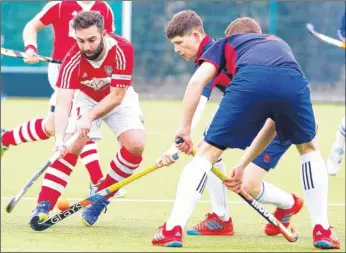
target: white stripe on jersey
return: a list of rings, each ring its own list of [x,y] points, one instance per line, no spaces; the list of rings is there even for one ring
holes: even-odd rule
[[[126,68],[126,60],[123,50],[118,46],[116,50],[117,50],[117,56],[118,54],[118,50],[120,55],[121,56],[119,60],[120,62],[120,69],[118,70],[125,70]]]
[[[60,83],[61,88],[65,88],[66,89],[70,87],[70,82],[69,84],[72,74],[73,70],[78,66],[78,61],[80,60],[80,56],[81,54],[79,50],[71,59],[66,65],[62,73],[61,84]]]
[[[112,31],[108,31],[106,32],[111,32],[115,33],[116,29],[115,24],[115,20],[113,11],[109,4],[105,1],[101,1],[107,6],[108,10],[109,11],[111,16],[112,16],[112,22],[113,20],[112,25]]]
[[[39,20],[41,18],[52,8],[56,5],[61,3],[61,1],[51,1],[47,3],[43,8],[34,18],[35,20]]]

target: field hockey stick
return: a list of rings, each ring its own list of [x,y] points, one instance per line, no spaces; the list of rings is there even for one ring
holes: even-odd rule
[[[313,25],[310,23],[309,23],[305,25],[310,34],[316,38],[322,41],[327,43],[341,48],[346,49],[346,45],[343,41],[336,39],[333,38],[323,34],[316,31],[314,25]]]
[[[1,46],[1,55],[3,55],[16,58],[21,58],[25,59],[30,57],[29,56],[27,53],[10,49],[2,48]],[[42,62],[49,62],[56,63],[60,63],[63,61],[59,60],[53,59],[52,58],[43,56],[37,55],[38,59]]]
[[[278,220],[257,201],[251,197],[248,193],[247,193],[243,191],[237,194],[244,200],[254,209],[264,218],[270,223],[279,228],[284,237],[290,242],[295,242],[298,238],[298,234],[292,226],[290,231]],[[211,170],[212,173],[216,176],[222,181],[227,178],[227,175],[226,175],[222,172],[213,166]],[[185,141],[181,138],[179,136],[176,140],[177,145],[178,144],[182,143]],[[196,152],[197,151],[193,151],[191,156],[195,156]]]
[[[13,197],[6,207],[6,212],[10,213],[21,198],[33,184],[43,173],[47,168],[59,158],[60,154],[60,152],[56,151],[42,167],[28,180],[15,197]],[[78,137],[78,133],[75,133],[65,144],[67,147],[71,145],[74,141],[76,141]]]
[[[42,231],[56,224],[66,218],[82,209],[82,208],[94,203],[99,199],[103,197],[116,191],[122,187],[162,167],[163,167],[162,163],[160,164],[155,164],[152,166],[139,172],[135,173],[129,177],[122,180],[94,194],[83,200],[82,200],[75,204],[69,207],[69,209],[61,212],[42,222],[39,222],[39,217],[35,217],[31,220],[30,225],[33,230],[38,231]],[[176,153],[173,157],[174,159],[178,159],[178,155]]]

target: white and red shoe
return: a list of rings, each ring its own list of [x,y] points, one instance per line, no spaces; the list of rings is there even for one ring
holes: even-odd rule
[[[172,230],[168,231],[166,229],[166,223],[162,226],[160,226],[158,231],[154,236],[152,240],[152,244],[155,246],[170,247],[181,247],[183,246],[182,237],[182,228],[179,226],[175,226]]]
[[[275,218],[279,220],[285,227],[288,227],[290,223],[292,216],[298,213],[302,208],[304,203],[303,199],[298,196],[294,194],[293,195],[294,200],[294,204],[290,209],[286,209],[276,208],[276,209],[274,213]],[[280,229],[276,226],[270,223],[268,223],[265,227],[265,233],[270,236],[274,236],[280,234]]]
[[[224,221],[218,216],[214,213],[208,213],[205,217],[205,219],[191,228],[187,230],[187,234],[190,235],[216,235],[233,236],[234,234],[234,230],[232,220],[230,217],[228,221]]]
[[[327,229],[327,230],[322,227],[322,226],[318,224],[316,225],[315,226],[313,232],[313,244],[315,248],[326,249],[340,249],[340,243],[338,239],[332,232],[330,228]]]

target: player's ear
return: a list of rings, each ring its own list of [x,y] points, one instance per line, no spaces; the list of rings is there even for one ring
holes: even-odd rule
[[[200,41],[201,36],[200,35],[197,31],[193,31],[192,34],[193,37],[196,43],[199,43]]]

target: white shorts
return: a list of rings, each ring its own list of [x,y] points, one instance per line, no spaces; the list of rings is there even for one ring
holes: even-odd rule
[[[90,131],[88,135],[90,139],[94,140],[98,140],[102,139],[101,132],[101,124],[103,120],[109,127],[116,136],[117,138],[123,133],[129,130],[139,129],[144,131],[144,125],[142,116],[142,112],[140,108],[138,94],[134,91],[133,87],[129,87],[121,104],[106,115],[94,121],[93,122]],[[79,91],[75,93],[75,98],[71,112],[67,129],[65,133],[74,133],[76,129],[78,118],[99,103],[83,93]]]
[[[51,86],[54,91],[49,101],[49,105],[52,107],[55,107],[56,103],[56,94],[55,90],[56,84],[58,79],[59,71],[61,64],[55,63],[51,63],[51,61],[48,65],[48,80]]]

